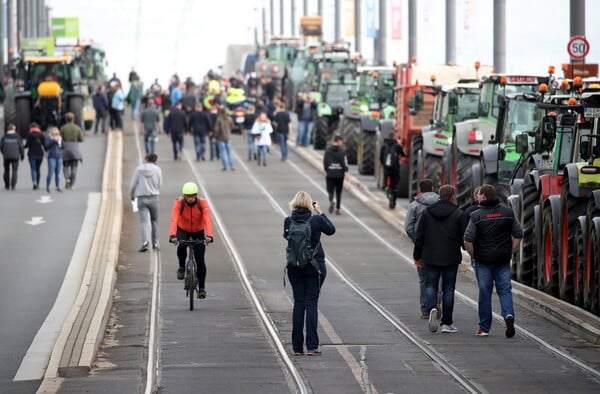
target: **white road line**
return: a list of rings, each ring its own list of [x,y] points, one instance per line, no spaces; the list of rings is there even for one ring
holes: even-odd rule
[[[89,193],[86,212],[72,256],[62,284],[53,306],[33,340],[18,369],[13,379],[17,381],[42,379],[54,347],[69,312],[78,294],[85,269],[98,218],[101,201],[101,193]]]

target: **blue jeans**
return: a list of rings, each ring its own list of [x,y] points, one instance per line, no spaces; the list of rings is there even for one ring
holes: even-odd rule
[[[40,170],[43,159],[43,157],[37,158],[29,157],[28,159],[30,164],[30,168],[32,181],[34,186],[39,186],[40,179],[41,173],[40,175]]]
[[[219,153],[223,167],[223,169],[234,169],[234,159],[231,145],[231,141],[217,141],[217,145],[218,147]]]
[[[510,269],[510,264],[496,265],[488,265],[474,262],[474,267],[479,289],[478,309],[479,317],[479,326],[484,332],[489,332],[492,322],[492,308],[491,301],[492,291],[495,284],[500,303],[502,317],[505,318],[509,315],[514,315],[511,278]]]
[[[431,311],[437,305],[438,297],[438,285],[441,277],[442,285],[442,312],[441,323],[445,325],[451,325],[453,321],[452,317],[453,313],[454,299],[454,294],[458,268],[458,265],[446,266],[441,266],[425,265],[426,285],[427,311]]]
[[[282,160],[286,160],[288,155],[287,136],[286,134],[282,133],[278,133],[281,152]]]
[[[301,269],[289,268],[287,271],[289,281],[292,287],[294,301],[292,317],[292,344],[294,352],[304,352],[304,322],[306,319],[306,350],[317,350],[319,346],[319,339],[317,331],[318,321],[318,300],[320,292],[320,287],[321,283],[318,272],[311,266]]]
[[[257,145],[257,161],[259,166],[261,163],[261,162],[265,165],[266,165],[266,161],[268,146],[266,145]]]
[[[303,120],[298,121],[298,129],[296,141],[296,146],[306,146],[310,145],[311,136],[313,123],[311,121]]]
[[[211,138],[209,139],[210,147],[210,159],[211,161],[216,158],[218,159],[219,157],[219,153],[217,147],[217,143],[215,139]]]
[[[204,157],[206,148],[206,136],[196,135],[193,136],[194,140],[195,151],[196,155],[196,159],[199,160]]]
[[[428,315],[430,311],[427,307],[427,298],[426,287],[427,279],[426,272],[424,266],[423,268],[417,267],[418,277],[419,277],[420,299],[419,297],[420,303],[420,307],[422,315]],[[442,294],[441,290],[438,285],[438,293],[437,304],[440,304]]]
[[[174,160],[177,160],[179,152],[182,152],[183,148],[184,137],[183,133],[177,133],[171,132],[171,137],[173,148]]]
[[[46,188],[49,189],[51,184],[53,174],[55,178],[55,185],[57,189],[59,189],[60,183],[60,174],[62,170],[63,161],[62,157],[57,158],[53,157],[48,157],[48,173],[46,181]]]
[[[254,141],[254,135],[251,134],[251,130],[246,130],[247,142],[248,160],[251,160],[253,154],[256,154],[256,145]]]
[[[145,150],[146,154],[155,153],[155,149],[156,137],[157,136],[156,131],[153,131],[149,132],[145,132],[144,137]]]

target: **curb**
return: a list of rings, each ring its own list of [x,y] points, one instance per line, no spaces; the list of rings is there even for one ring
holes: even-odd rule
[[[578,307],[539,291],[512,280],[514,302],[528,310],[557,325],[563,329],[579,336],[593,344],[600,344],[600,318]],[[401,235],[405,237],[403,224],[407,213],[403,209],[391,210],[387,207],[387,199],[374,193],[355,176],[350,175],[348,181],[344,182],[344,188],[359,199],[384,220],[398,230]],[[314,167],[322,170],[322,155],[311,148],[305,148],[301,149],[294,146],[288,146]],[[459,267],[459,273],[476,282],[476,277],[469,263],[470,259],[469,255],[463,250],[463,262]]]

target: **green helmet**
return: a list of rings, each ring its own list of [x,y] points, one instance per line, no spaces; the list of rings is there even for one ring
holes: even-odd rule
[[[184,184],[182,188],[182,194],[185,195],[189,195],[198,194],[198,187],[195,183],[191,182],[188,182]]]

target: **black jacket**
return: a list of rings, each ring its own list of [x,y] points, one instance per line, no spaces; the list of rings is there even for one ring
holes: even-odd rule
[[[325,172],[327,177],[332,178],[343,178],[345,174],[348,170],[348,166],[345,151],[343,147],[334,145],[330,145],[327,149],[324,155],[323,164]]]
[[[194,111],[190,116],[189,126],[192,133],[197,136],[206,136],[208,132],[213,131],[213,125],[209,113],[202,111]]]
[[[5,160],[13,160],[24,159],[24,149],[22,139],[20,135],[17,132],[5,134],[0,140],[0,150]]]
[[[512,255],[512,237],[520,239],[524,236],[521,226],[514,216],[513,209],[501,204],[498,199],[480,201],[479,209],[474,210],[470,216],[470,220],[464,235],[464,240],[474,244],[475,261],[484,264],[495,264],[500,265],[510,263]]]
[[[172,107],[167,118],[166,126],[166,132],[169,133],[182,134],[186,131],[187,127],[186,122],[186,117],[185,113],[181,110],[177,109],[176,107]]]
[[[32,129],[27,136],[25,148],[29,151],[27,153],[29,158],[43,158],[45,150],[45,137],[40,130],[36,129]]]
[[[395,171],[399,171],[400,167],[399,158],[403,156],[403,151],[401,147],[396,140],[385,139],[380,151],[380,163],[386,170]],[[386,163],[388,152],[392,153],[391,156],[391,163]]]
[[[423,260],[424,264],[435,266],[449,266],[461,264],[462,259],[461,248],[463,244],[463,235],[467,226],[468,219],[464,212],[453,203],[449,201],[440,200],[425,209],[418,223],[414,243],[413,256],[415,260]]]
[[[333,235],[336,229],[334,225],[325,214],[317,215],[312,215],[311,211],[304,209],[294,209],[292,212],[290,217],[286,217],[284,221],[284,229],[283,236],[287,241],[287,235],[292,218],[297,221],[303,221],[310,220],[311,228],[311,245],[315,251],[314,258],[319,262],[324,263],[325,259],[325,254],[322,246],[320,242],[321,233],[328,235]]]

